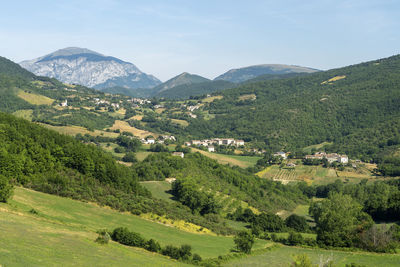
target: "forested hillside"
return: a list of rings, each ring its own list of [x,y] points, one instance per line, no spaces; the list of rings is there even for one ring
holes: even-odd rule
[[[274,150],[295,150],[303,147],[328,141],[334,144],[326,149],[347,154],[353,157],[360,157],[366,160],[371,160],[387,147],[391,140],[399,136],[400,110],[400,55],[388,58],[337,69],[287,79],[271,80],[249,84],[227,90],[222,93],[223,98],[214,101],[202,109],[216,117],[210,120],[192,120],[190,124],[185,130],[194,137],[205,138],[216,136],[237,137]]]

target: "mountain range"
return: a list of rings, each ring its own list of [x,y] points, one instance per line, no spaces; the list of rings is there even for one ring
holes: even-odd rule
[[[286,74],[311,73],[319,70],[299,66],[276,64],[268,64],[252,66],[230,70],[212,80],[193,74],[185,72],[163,83],[152,75],[147,74],[141,71],[133,64],[111,56],[106,56],[94,51],[84,48],[72,47],[68,47],[35,59],[23,61],[18,63],[24,68],[37,75],[55,78],[63,82],[71,84],[78,84],[93,88],[110,93],[127,95],[137,97],[155,97],[178,98],[186,98],[213,92],[233,87],[240,83],[265,75],[275,75],[274,78],[286,77]],[[265,78],[269,79],[273,76]]]
[[[97,89],[101,89],[118,86],[126,88],[150,88],[159,85],[161,82],[156,78],[139,70],[134,64],[123,61],[117,58],[103,55],[85,48],[71,47],[58,50],[52,53],[32,60],[28,60],[20,62],[21,66],[37,75],[42,76],[51,77],[70,84],[78,84]]]

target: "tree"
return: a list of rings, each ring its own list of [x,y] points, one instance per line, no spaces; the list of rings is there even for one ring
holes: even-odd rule
[[[100,230],[96,232],[99,234],[96,240],[94,241],[100,244],[108,244],[110,239],[111,239],[110,235],[109,234],[106,230]]]
[[[2,175],[0,175],[0,202],[2,202],[6,203],[13,193],[13,186],[11,185],[6,177]]]
[[[304,217],[294,214],[293,214],[286,218],[285,222],[286,226],[291,228],[299,232],[305,232],[309,230],[309,226],[307,223],[306,217],[305,219]]]
[[[348,195],[343,195],[339,193],[331,193],[328,198],[320,202],[313,203],[310,208],[310,213],[314,218],[316,223],[317,237],[317,241],[321,244],[329,246],[342,247],[350,247],[355,245],[357,241],[359,233],[364,229],[368,229],[372,225],[372,220],[369,215],[362,211],[362,206]]]
[[[264,231],[274,232],[278,232],[284,229],[285,225],[284,226],[284,222],[278,215],[272,214],[262,213],[259,215],[254,217],[252,224],[252,228],[257,228],[257,227]]]
[[[251,253],[251,250],[255,240],[253,235],[247,231],[241,231],[235,236],[234,241],[236,245],[236,248],[241,252],[243,252],[249,254]]]
[[[123,158],[122,157],[122,161],[127,162],[133,162],[131,163],[137,162],[137,159],[135,153],[131,152],[127,152]]]
[[[313,266],[310,259],[307,254],[301,254],[303,255],[298,255],[294,257],[294,261],[291,265],[291,266],[296,267],[311,267]]]

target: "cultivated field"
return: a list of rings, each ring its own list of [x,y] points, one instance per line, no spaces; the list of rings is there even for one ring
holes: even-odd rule
[[[244,168],[250,167],[255,165],[258,160],[262,158],[261,157],[251,156],[247,156],[229,155],[213,153],[194,148],[191,148],[192,152],[198,152],[212,159],[218,160],[217,161],[221,164],[228,164],[238,166]]]
[[[270,179],[281,182],[285,184],[295,181],[304,181],[310,184],[324,184],[331,183],[338,179],[340,179],[348,182],[357,183],[364,179],[380,179],[372,175],[371,171],[365,166],[360,166],[355,169],[350,167],[346,167],[344,171],[339,171],[332,168],[325,168],[321,166],[312,166],[304,165],[298,162],[297,163],[296,167],[292,168],[280,167],[279,165],[275,165],[268,167],[256,174],[260,177]]]
[[[52,105],[54,101],[54,99],[41,95],[36,94],[27,92],[20,90],[17,95],[24,100],[31,104],[36,105]]]
[[[134,127],[131,127],[126,121],[116,120],[114,124],[110,129],[113,130],[118,130],[118,129],[122,132],[124,131],[129,132],[136,136],[140,138],[144,138],[149,135],[153,135],[155,137],[159,136],[155,134],[150,132],[138,129]]]

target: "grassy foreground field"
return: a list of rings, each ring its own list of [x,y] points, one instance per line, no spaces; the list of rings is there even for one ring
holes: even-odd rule
[[[194,253],[198,253],[204,258],[211,258],[227,254],[234,245],[232,237],[224,237],[213,235],[199,234],[182,231],[166,225],[146,220],[130,214],[117,212],[106,207],[100,207],[96,205],[59,197],[21,188],[16,188],[13,198],[9,204],[0,203],[0,264],[6,266],[47,266],[51,265],[110,266],[167,266],[177,264],[175,262],[156,254],[149,253],[143,250],[123,246],[112,242],[106,246],[97,245],[94,241],[97,236],[96,231],[100,229],[113,229],[120,226],[128,227],[130,230],[141,233],[147,239],[153,238],[157,240],[164,246],[168,244],[180,245],[185,244],[191,244]],[[256,250],[265,247],[268,242],[258,240],[255,245]],[[30,213],[33,208],[38,214]]]

